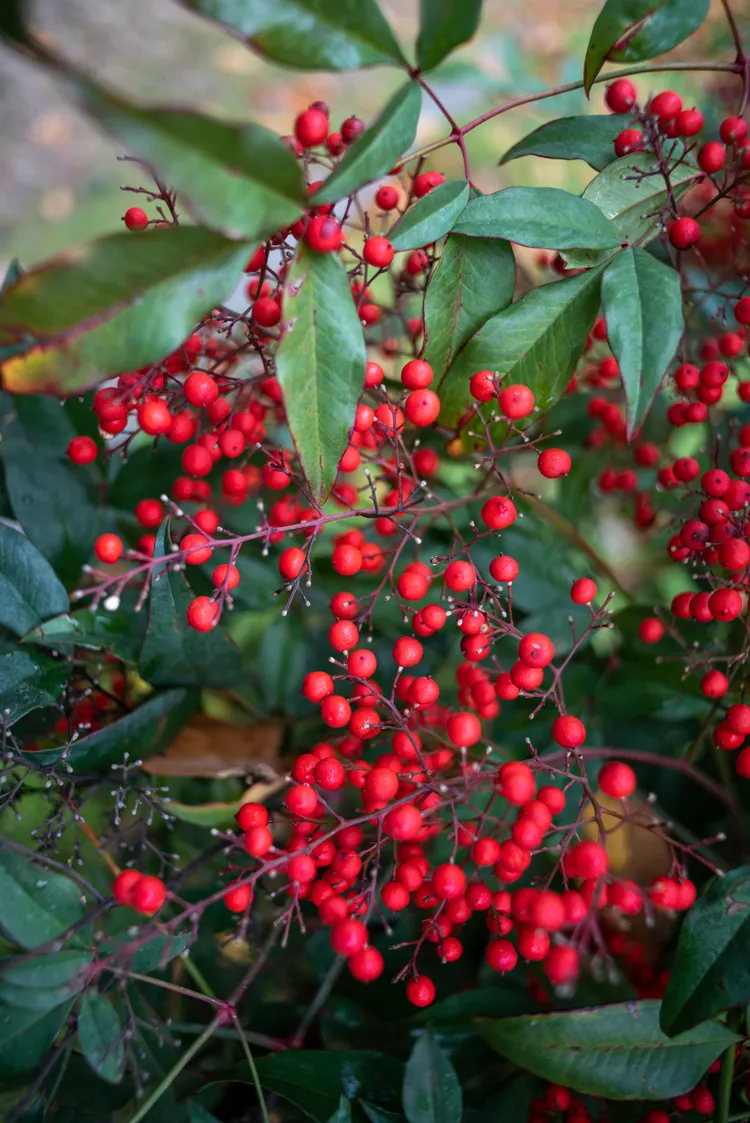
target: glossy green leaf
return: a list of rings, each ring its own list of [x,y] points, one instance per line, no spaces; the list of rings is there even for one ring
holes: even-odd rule
[[[117,962],[134,972],[145,974],[164,969],[172,959],[184,952],[191,940],[190,933],[179,936],[156,935],[132,952],[133,941],[126,935],[122,937],[115,937],[100,946],[100,954],[109,956],[118,951],[122,952]]]
[[[48,1051],[67,1018],[72,1002],[68,1001],[53,1009],[45,1011],[21,1009],[0,1005],[0,1072],[25,1072],[34,1069]]]
[[[469,382],[471,375],[480,369],[491,369],[506,378],[509,384],[520,383],[529,386],[534,392],[537,406],[543,411],[548,410],[566,389],[584,348],[599,307],[600,293],[600,273],[591,271],[536,288],[488,321],[471,338],[459,353],[439,389],[443,408],[441,419],[449,426],[455,423],[470,403]]]
[[[454,228],[456,233],[477,237],[499,237],[526,246],[553,249],[585,248],[604,249],[620,244],[621,238],[617,229],[602,213],[597,206],[586,199],[556,188],[509,187],[489,195],[480,196],[470,201]]]
[[[199,223],[258,242],[298,217],[307,202],[300,164],[276,133],[255,124],[235,125],[183,111],[133,105],[83,78],[74,81],[88,112],[131,153],[153,166],[167,184],[178,192],[178,207],[184,206]]]
[[[744,866],[714,880],[686,916],[681,927],[677,949],[661,1009],[661,1027],[669,1034],[680,1033],[691,1028],[703,1020],[736,1005],[750,1002],[750,866]]]
[[[286,278],[284,308],[284,329],[276,360],[278,376],[284,395],[288,423],[303,471],[313,494],[320,500],[327,497],[335,480],[339,462],[346,448],[363,384],[366,356],[363,331],[351,293],[348,277],[340,261],[332,254],[317,254],[300,246]]]
[[[465,180],[445,182],[439,185],[425,196],[415,202],[406,212],[389,234],[389,238],[396,252],[420,248],[437,240],[451,231],[465,207],[469,197],[469,185]]]
[[[387,1107],[399,1107],[396,1090],[400,1087],[403,1074],[403,1065],[392,1057],[375,1051],[335,1051],[296,1050],[267,1056],[256,1062],[261,1085],[293,1103],[304,1113],[319,1123],[326,1123],[339,1106],[342,1093],[349,1099],[359,1097]]]
[[[427,1029],[419,1037],[408,1060],[405,1071],[402,1098],[404,1112],[409,1123],[459,1123],[462,1113],[462,1091],[454,1067],[436,1039],[432,1029]]]
[[[669,199],[663,176],[655,171],[656,167],[653,156],[639,153],[619,159],[609,165],[587,185],[582,197],[594,203],[618,228],[621,242],[643,247],[660,232],[659,216]],[[669,174],[673,197],[678,201],[701,174],[691,161],[685,160]],[[566,262],[570,268],[585,268],[602,263],[612,257],[616,251],[610,250],[598,251],[575,250],[564,254]]]
[[[216,1117],[205,1109],[197,1102],[191,1102],[188,1106],[188,1117],[189,1123],[221,1123]]]
[[[352,194],[360,188],[387,173],[407,150],[415,139],[420,114],[422,97],[421,88],[416,81],[409,81],[397,90],[377,119],[355,144],[348,148],[333,173],[315,193],[316,203],[334,202],[341,198]]]
[[[121,763],[127,754],[131,760],[143,759],[156,754],[171,741],[197,705],[198,699],[184,690],[174,689],[155,694],[131,713],[76,741],[65,752],[65,764],[75,772],[91,772],[108,771],[112,765]],[[53,749],[33,752],[33,761],[45,765],[60,760],[63,749]]]
[[[0,368],[5,388],[16,393],[49,393],[65,395],[90,387],[118,372],[135,369],[158,361],[180,345],[207,312],[228,296],[245,266],[249,247],[202,228],[181,226],[134,235],[128,231],[107,236],[82,247],[74,248],[29,271],[7,290],[0,304],[0,345],[24,340],[25,351],[6,360]]]
[[[650,407],[669,363],[674,356],[684,329],[680,278],[675,269],[660,262],[644,250],[634,247],[618,254],[605,269],[602,281],[602,305],[607,324],[608,339],[613,353],[618,362],[626,399],[628,436],[637,431]]]
[[[695,31],[704,20],[708,12],[709,0],[607,0],[592,29],[584,61],[584,85],[588,93],[605,61],[638,62],[650,59],[671,50]]]
[[[418,67],[424,71],[431,70],[456,48],[471,39],[478,29],[482,7],[482,0],[420,0],[420,28],[416,48]]]
[[[446,241],[442,255],[432,275],[425,298],[426,350],[425,357],[432,365],[438,377],[442,378],[462,346],[488,320],[510,304],[515,290],[516,268],[513,252],[508,242],[500,239],[479,239],[451,234]]]
[[[499,162],[505,164],[520,157],[533,155],[545,158],[569,160],[582,159],[599,172],[615,160],[614,140],[622,129],[622,119],[615,114],[566,117],[545,123],[511,147]]]
[[[17,1008],[29,1010],[46,1011],[56,1007],[81,990],[85,981],[85,972],[92,959],[92,954],[72,948],[29,958],[17,956],[0,962],[0,1001]]]
[[[49,563],[26,536],[5,524],[0,524],[0,624],[20,636],[44,620],[66,610],[69,603],[67,593]]]
[[[148,626],[139,661],[139,672],[150,684],[156,686],[174,686],[219,687],[233,684],[241,676],[241,659],[239,651],[221,626],[207,633],[197,632],[187,624],[186,613],[193,596],[182,573],[157,567],[151,585]],[[169,538],[169,519],[165,519],[156,535],[155,558],[170,555]]]
[[[84,994],[78,1014],[77,1024],[78,1042],[82,1052],[89,1066],[102,1078],[111,1083],[118,1083],[123,1075],[125,1056],[123,1030],[118,1013],[108,999],[95,991],[89,990]]]
[[[342,1094],[340,1098],[339,1105],[335,1112],[329,1118],[328,1123],[351,1123],[351,1101]]]
[[[738,1038],[723,1025],[714,1021],[705,1022],[679,1037],[669,1038],[659,1028],[659,1001],[641,1000],[576,1011],[518,1017],[496,1020],[480,1019],[477,1024],[482,1035],[495,1050],[514,1063],[551,1082],[561,1084],[577,1092],[619,1100],[656,1100],[670,1098],[692,1090],[713,1061]]]
[[[128,662],[136,662],[142,646],[146,628],[145,614],[134,612],[131,603],[128,608],[120,608],[111,612],[101,607],[97,610],[84,609],[55,616],[29,631],[24,637],[24,642],[44,645],[68,653],[77,647],[85,647],[94,650],[104,650]]]
[[[84,911],[80,899],[81,889],[70,879],[33,863],[22,855],[6,850],[0,852],[0,898],[2,905],[0,912],[0,927],[12,941],[27,949],[31,949],[63,936],[69,928],[81,919]]]
[[[403,65],[405,60],[398,43],[375,0],[255,0],[181,0],[191,9],[222,24],[246,41],[249,46],[270,60],[291,68],[341,71],[383,64]]]
[[[0,712],[4,713],[7,724],[12,725],[32,710],[53,705],[58,700],[64,683],[69,674],[69,668],[66,663],[54,660],[44,654],[21,650],[0,652]]]

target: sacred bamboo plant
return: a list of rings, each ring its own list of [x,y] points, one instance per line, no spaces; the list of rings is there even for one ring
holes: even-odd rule
[[[728,49],[709,46],[706,0],[607,0],[593,27],[580,82],[517,96],[460,125],[431,73],[478,30],[482,0],[421,0],[417,43],[400,45],[375,0],[185,0],[273,64],[316,72],[390,66],[403,80],[372,123],[316,100],[279,137],[264,127],[131,102],[37,37],[20,0],[0,11],[5,42],[53,76],[115,143],[124,161],[124,229],[29,268],[11,265],[0,295],[0,722],[0,930],[0,1061],[8,1120],[292,1120],[431,1123],[736,1120],[749,1118],[750,878],[747,829],[750,705],[746,700],[750,555],[750,142],[745,118],[750,72],[736,0],[721,0]],[[586,161],[591,177],[581,196],[555,187],[506,186],[485,194],[473,183],[468,136],[501,113],[603,83],[607,113],[549,119],[501,157]],[[701,75],[704,105],[651,84],[671,72]],[[417,147],[420,114],[429,103],[445,121],[443,138]],[[667,54],[697,32],[706,61]],[[464,172],[450,179],[440,167],[447,146],[458,148]],[[201,730],[211,763],[187,748]],[[624,527],[637,560],[617,553]]]

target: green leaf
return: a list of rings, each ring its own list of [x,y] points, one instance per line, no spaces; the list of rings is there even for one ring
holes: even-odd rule
[[[21,340],[25,345],[24,352],[5,360],[0,368],[5,389],[15,393],[50,393],[66,395],[94,385],[116,373],[139,368],[162,359],[182,343],[205,314],[226,298],[241,275],[248,253],[247,246],[198,227],[178,226],[137,235],[127,232],[113,234],[67,252],[31,270],[7,290],[0,305],[0,345]]]
[[[351,1102],[342,1094],[340,1098],[339,1105],[336,1111],[329,1118],[328,1123],[351,1123]]]
[[[303,471],[313,494],[320,501],[327,497],[335,480],[339,462],[348,444],[348,438],[362,391],[366,358],[363,331],[351,293],[348,277],[340,261],[332,254],[317,254],[300,245],[285,280],[284,329],[276,360],[278,378],[283,390],[288,424]]]
[[[53,565],[55,571],[63,581],[72,583],[79,577],[81,565],[90,557],[91,544],[106,525],[106,513],[94,505],[88,491],[72,467],[40,447],[41,436],[34,442],[25,438],[19,419],[15,418],[3,427],[0,454],[3,463],[6,489],[14,515],[31,541]],[[37,403],[36,397],[16,399],[18,404],[22,402]],[[61,415],[59,404],[50,401]]]
[[[500,165],[521,157],[531,155],[552,159],[583,160],[599,172],[615,160],[614,140],[622,129],[622,119],[616,114],[567,117],[545,123],[510,148],[501,159]]]
[[[130,152],[154,167],[168,185],[178,191],[178,200],[198,222],[254,241],[261,241],[298,217],[307,203],[301,166],[278,135],[256,124],[235,125],[183,111],[133,105],[78,75],[73,79],[88,112]]]
[[[45,1011],[56,1007],[80,991],[85,981],[85,971],[92,959],[92,954],[79,950],[70,949],[37,957],[14,957],[0,962],[0,1001],[14,1007],[28,1010]]]
[[[174,958],[183,953],[191,941],[190,933],[172,937],[157,934],[132,952],[132,940],[128,937],[113,937],[100,947],[100,953],[110,955],[121,950],[123,954],[117,960],[122,964],[127,964],[128,969],[136,973],[147,974],[164,968]]]
[[[669,1034],[680,1033],[691,1028],[706,1018],[732,1007],[750,1001],[750,866],[744,866],[714,880],[686,916],[681,927],[677,949],[661,1008],[661,1027]]]
[[[515,290],[516,270],[513,252],[508,242],[498,239],[479,239],[451,234],[446,241],[442,255],[430,279],[425,299],[426,345],[425,357],[440,378],[445,374],[461,347],[488,320],[510,304]]]
[[[594,203],[618,227],[621,242],[642,247],[660,232],[659,216],[668,201],[668,192],[661,174],[653,174],[656,166],[653,157],[642,152],[618,159],[609,165],[587,185],[582,197]],[[674,198],[678,201],[701,174],[691,160],[684,160],[669,174]],[[581,250],[565,253],[565,260],[570,268],[583,268],[602,263],[613,256],[614,250],[597,252]]]
[[[23,270],[18,259],[14,258],[10,262],[0,287],[0,297],[2,297],[7,289],[13,284],[17,282],[23,275]]]
[[[493,1049],[514,1063],[551,1082],[562,1084],[577,1092],[619,1100],[652,1100],[667,1099],[691,1091],[715,1059],[737,1039],[726,1027],[715,1021],[705,1022],[688,1033],[669,1039],[659,1028],[659,1001],[641,1000],[576,1011],[509,1018],[496,1021],[479,1019],[478,1028]]]
[[[184,690],[174,689],[155,694],[131,713],[76,741],[65,752],[65,763],[75,772],[104,771],[121,762],[127,753],[131,760],[143,759],[156,754],[171,741],[197,705],[198,699]],[[28,754],[36,763],[44,765],[53,763],[61,758],[63,749],[51,749]]]
[[[50,616],[63,612],[68,608],[68,597],[64,587],[47,561],[26,536],[5,524],[0,524],[0,624],[20,636]]]
[[[70,673],[67,663],[56,661],[42,654],[19,650],[0,653],[0,713],[4,713],[7,724],[12,725],[32,710],[53,705],[59,697],[63,684]]]
[[[97,992],[89,990],[84,994],[79,1011],[77,1023],[78,1043],[89,1066],[102,1078],[111,1083],[118,1083],[122,1078],[125,1061],[123,1030],[118,1013],[110,1002]]]
[[[332,1114],[338,1109],[342,1092],[349,1099],[360,1097],[387,1107],[399,1107],[395,1090],[400,1087],[403,1076],[403,1065],[392,1057],[375,1051],[332,1051],[297,1050],[265,1056],[256,1063],[261,1085],[293,1103],[305,1114],[320,1123],[326,1123]]]
[[[197,1102],[191,1102],[188,1106],[188,1117],[189,1123],[221,1123],[216,1117],[205,1109]]]
[[[24,1072],[36,1067],[48,1051],[67,1018],[72,1002],[68,1001],[53,1009],[46,1011],[23,1010],[0,1005],[0,1072]]]
[[[223,629],[218,627],[207,633],[197,632],[187,624],[186,613],[193,596],[181,572],[165,569],[154,571],[150,594],[148,626],[139,661],[139,672],[150,684],[156,686],[189,686],[204,687],[232,685],[241,676],[241,659],[239,651]],[[164,557],[170,554],[169,519],[165,519],[156,534],[155,557]]]
[[[357,191],[361,187],[387,173],[414,141],[420,114],[422,97],[421,88],[416,81],[409,81],[397,90],[373,125],[346,152],[332,174],[315,193],[315,203],[334,202]]]
[[[462,1092],[455,1070],[449,1059],[438,1043],[432,1030],[428,1029],[422,1033],[416,1043],[407,1063],[404,1078],[402,1098],[404,1112],[409,1123],[459,1123],[462,1112]]]
[[[537,406],[543,411],[548,410],[565,390],[575,369],[599,308],[600,290],[600,273],[591,271],[536,288],[488,321],[471,338],[459,353],[440,387],[440,395],[443,406],[441,418],[447,426],[455,424],[470,403],[469,378],[477,370],[490,369],[505,377],[509,384],[519,383],[529,386],[534,393]]]
[[[610,346],[618,362],[627,404],[627,425],[629,439],[638,430],[650,407],[669,363],[678,347],[684,327],[680,278],[676,270],[660,262],[641,248],[631,248],[617,255],[605,270],[602,282],[602,303]]]
[[[200,14],[218,21],[247,42],[249,46],[270,60],[288,67],[306,70],[351,70],[381,64],[403,65],[405,60],[400,48],[375,0],[357,0],[356,4],[342,3],[338,0],[181,0],[185,5]]]
[[[584,86],[588,94],[605,61],[638,62],[650,59],[671,50],[695,31],[705,19],[709,8],[709,0],[607,0],[592,29],[584,61]]]
[[[143,613],[136,613],[131,605],[129,611],[123,607],[111,612],[101,607],[95,611],[84,609],[71,613],[65,613],[47,620],[27,633],[23,638],[23,642],[40,644],[70,653],[75,647],[85,647],[95,650],[105,650],[119,658],[132,663],[137,661],[142,646],[146,628],[146,619]]]
[[[27,858],[8,850],[0,852],[0,898],[3,904],[0,914],[0,927],[12,941],[29,950],[63,936],[67,930],[81,919],[84,911],[80,899],[80,888],[68,878],[33,864]]]
[[[454,228],[456,233],[477,237],[500,237],[524,246],[554,249],[582,248],[603,249],[619,245],[621,240],[617,229],[602,213],[599,208],[586,199],[556,188],[509,187],[489,195],[478,197],[469,202]]]
[[[389,233],[389,239],[396,251],[404,251],[422,247],[439,239],[449,232],[464,209],[469,197],[469,184],[465,180],[443,182],[412,205]]]
[[[481,15],[482,0],[420,0],[420,29],[416,47],[417,63],[422,72],[431,70],[456,48],[471,39],[477,31]]]
[[[201,804],[188,804],[170,799],[168,810],[170,814],[179,820],[206,828],[223,827],[231,824],[242,803],[241,799],[231,802],[209,802]]]

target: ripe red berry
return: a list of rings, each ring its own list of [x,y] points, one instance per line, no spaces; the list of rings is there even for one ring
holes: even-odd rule
[[[748,135],[748,126],[746,121],[741,117],[727,117],[721,122],[719,130],[722,140],[727,144],[741,145]]]
[[[294,129],[295,137],[303,148],[313,147],[323,143],[328,133],[328,114],[317,108],[311,107],[299,114],[295,122]]]
[[[441,409],[441,403],[437,394],[428,389],[414,391],[407,396],[404,406],[404,412],[408,420],[417,427],[425,427],[437,420]]]
[[[324,698],[321,704],[321,717],[325,724],[333,728],[342,728],[348,724],[351,718],[351,708],[349,703],[343,696],[333,694]]]
[[[473,565],[468,561],[458,559],[449,563],[444,574],[444,580],[447,587],[454,591],[466,591],[474,586],[476,581],[477,575]]]
[[[471,747],[481,738],[481,725],[478,718],[472,713],[465,712],[451,715],[446,724],[448,736],[451,742],[458,747]]]
[[[219,605],[208,596],[199,596],[189,603],[186,612],[187,623],[195,630],[201,632],[210,631],[218,622],[220,612]]]
[[[703,145],[699,151],[697,159],[701,170],[708,174],[713,174],[719,171],[724,165],[726,154],[724,146],[718,142],[710,141]]]
[[[96,459],[97,455],[97,446],[92,438],[85,436],[79,436],[72,439],[69,444],[67,450],[67,455],[74,464],[83,465],[90,463]]]
[[[244,885],[230,886],[225,893],[223,899],[225,905],[231,912],[240,913],[244,912],[249,905],[252,899],[252,890],[250,884],[242,884]]]
[[[658,642],[663,638],[665,630],[660,620],[655,617],[648,617],[639,623],[638,632],[639,637],[644,643],[653,644]]]
[[[586,879],[601,877],[608,870],[608,859],[606,850],[597,843],[590,841],[585,841],[574,844],[566,853],[563,860],[566,873],[571,877]]]
[[[346,145],[351,145],[362,136],[365,130],[365,126],[363,121],[355,116],[351,116],[343,121],[341,128],[341,135]]]
[[[413,180],[412,189],[415,198],[420,198],[432,191],[436,187],[445,181],[445,177],[442,173],[435,171],[419,173]]]
[[[304,551],[297,547],[289,547],[283,552],[279,558],[278,565],[280,575],[286,581],[294,581],[306,568],[306,555]]]
[[[513,523],[518,515],[513,501],[506,497],[499,496],[488,499],[482,507],[481,518],[487,527],[494,530],[505,529]]]
[[[637,98],[637,92],[632,82],[626,78],[614,80],[607,88],[605,94],[605,102],[610,111],[616,114],[623,114],[628,113],[635,103]]]
[[[384,967],[382,955],[374,946],[369,945],[348,957],[348,968],[351,975],[360,982],[368,983],[374,981],[382,974]]]
[[[545,667],[549,665],[554,657],[554,647],[550,639],[542,633],[533,632],[523,636],[519,643],[518,653],[520,660],[530,666]]]
[[[133,891],[137,882],[144,876],[139,871],[132,869],[127,869],[120,872],[116,877],[113,884],[113,895],[120,904],[127,905],[132,905]]]
[[[366,262],[372,266],[379,269],[388,267],[393,259],[394,255],[394,250],[390,241],[386,238],[382,236],[374,236],[367,239],[363,248],[363,256]]]
[[[252,304],[252,317],[255,322],[262,327],[267,328],[273,327],[279,324],[281,317],[281,306],[278,300],[271,297],[262,296]]]
[[[575,948],[563,945],[558,945],[551,948],[542,965],[545,973],[553,986],[561,986],[572,983],[576,978],[579,972],[579,954]]]
[[[488,943],[485,954],[487,964],[491,969],[500,973],[506,973],[516,966],[518,957],[516,950],[510,941],[503,939],[494,939]]]
[[[333,217],[326,215],[318,215],[310,220],[305,235],[306,244],[314,251],[320,253],[329,253],[337,251],[341,243],[343,234],[341,226]]]
[[[676,119],[682,110],[682,101],[679,95],[673,91],[667,90],[656,95],[651,101],[649,105],[649,112],[658,118],[660,126],[663,127]]]
[[[600,788],[605,794],[618,799],[625,799],[634,793],[636,785],[636,777],[632,768],[623,762],[609,761],[601,768],[598,777],[598,783]]]
[[[187,565],[197,565],[202,564],[211,559],[213,548],[208,544],[208,540],[203,534],[191,533],[184,536],[180,543],[180,549],[184,554],[184,560]]]
[[[398,191],[395,187],[388,185],[383,185],[377,192],[375,198],[376,203],[379,208],[385,211],[389,211],[395,209],[398,204],[399,195]]]
[[[569,715],[563,715],[556,718],[552,726],[552,736],[559,745],[567,750],[579,747],[584,741],[586,737],[586,729],[582,722],[576,717]]]
[[[132,207],[127,209],[123,217],[123,220],[128,230],[133,231],[141,231],[147,228],[149,221],[148,216],[145,211],[138,207]]]
[[[425,1007],[431,1004],[435,997],[435,986],[432,980],[428,976],[420,975],[409,980],[406,987],[406,996],[408,1001],[413,1005],[419,1008]]]
[[[99,536],[94,543],[94,551],[98,559],[105,564],[115,564],[121,557],[124,549],[122,541],[117,535],[110,533],[106,533]]]
[[[498,400],[499,408],[506,417],[512,420],[518,420],[528,416],[532,413],[535,405],[535,396],[529,387],[518,384],[503,387],[498,394]]]
[[[183,390],[185,397],[189,403],[197,408],[202,408],[210,405],[217,400],[219,391],[216,381],[209,375],[200,371],[195,371],[188,376],[183,386]]]
[[[671,243],[677,250],[685,250],[699,241],[701,234],[700,225],[692,218],[682,217],[668,224],[668,235]]]
[[[595,599],[597,592],[597,588],[596,584],[592,579],[583,577],[574,581],[572,586],[570,595],[573,602],[580,605],[590,604]]]
[[[383,829],[385,834],[398,841],[408,841],[417,837],[422,829],[423,821],[422,814],[418,808],[412,804],[404,804],[389,811],[383,819]]]
[[[626,128],[619,133],[615,139],[614,143],[614,147],[616,155],[621,158],[631,153],[635,152],[642,151],[644,147],[644,138],[642,133],[637,128]]]
[[[490,401],[496,396],[497,392],[496,386],[494,380],[495,376],[493,371],[487,370],[481,370],[472,375],[469,384],[470,392],[475,399],[482,402]]]
[[[166,900],[167,892],[166,886],[159,876],[143,875],[135,883],[132,890],[130,903],[135,910],[148,915],[152,915],[160,909]]]
[[[510,761],[500,767],[495,785],[497,789],[509,803],[518,806],[522,806],[534,798],[536,785],[532,771],[525,763],[518,761]]]
[[[410,390],[421,390],[427,388],[432,381],[434,376],[432,366],[424,360],[418,359],[409,360],[402,368],[401,373],[401,381],[404,387]]]
[[[702,113],[694,108],[681,111],[676,120],[677,131],[681,136],[688,137],[693,136],[700,132],[704,124],[704,118]]]
[[[568,453],[562,449],[548,448],[540,453],[537,461],[538,471],[546,478],[554,479],[560,478],[568,474],[572,465],[571,459]]]

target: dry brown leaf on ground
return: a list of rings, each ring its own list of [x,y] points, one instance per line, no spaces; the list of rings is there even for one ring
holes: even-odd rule
[[[164,753],[145,760],[143,766],[145,771],[156,775],[222,779],[243,776],[254,776],[267,781],[276,781],[284,770],[279,755],[285,729],[281,723],[268,721],[249,726],[234,726],[199,714],[183,727]]]

